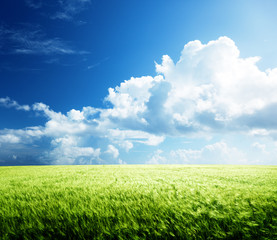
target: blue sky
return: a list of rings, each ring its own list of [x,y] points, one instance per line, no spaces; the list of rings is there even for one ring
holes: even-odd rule
[[[34,0],[8,1],[1,2],[0,18],[0,165],[59,164],[143,164],[176,163],[197,164],[201,163],[220,164],[277,164],[277,57],[276,1],[180,1],[145,1],[71,0],[49,1]]]

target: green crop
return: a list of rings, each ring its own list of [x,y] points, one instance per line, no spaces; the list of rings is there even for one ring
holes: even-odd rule
[[[277,239],[277,166],[230,166],[208,165],[160,165],[156,166],[146,165],[119,165],[115,166],[46,166],[0,167],[0,239]]]

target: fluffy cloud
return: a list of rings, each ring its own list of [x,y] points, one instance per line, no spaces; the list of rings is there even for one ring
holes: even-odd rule
[[[126,130],[115,127],[113,122],[109,120],[106,116],[108,109],[98,109],[91,107],[85,107],[81,110],[72,109],[65,114],[53,111],[50,107],[42,103],[35,103],[31,109],[37,113],[41,113],[45,116],[47,120],[44,126],[28,127],[24,129],[6,129],[0,131],[0,143],[5,144],[21,144],[21,148],[29,148],[30,145],[38,143],[43,137],[46,142],[50,142],[48,149],[43,148],[40,152],[40,158],[42,163],[46,162],[53,164],[79,164],[102,163],[108,162],[113,163],[119,156],[119,150],[112,144],[115,144],[127,152],[133,148],[133,143],[138,143],[153,146],[157,145],[164,140],[164,137],[151,134],[146,132],[135,130]],[[106,145],[107,150],[102,152],[100,148],[91,147],[90,141],[96,143],[99,141],[104,141],[108,142],[100,147],[105,148]],[[12,147],[5,145],[6,148],[12,149]],[[121,159],[120,163],[125,163]]]
[[[114,157],[112,158],[117,158],[119,156],[119,152],[117,148],[112,145],[108,145],[108,148],[106,152],[109,154],[110,154]]]
[[[259,57],[246,58],[244,59],[239,57],[239,51],[234,42],[230,39],[226,37],[222,37],[215,41],[212,41],[205,45],[198,41],[189,42],[184,48],[179,61],[175,65],[169,56],[164,56],[161,65],[156,64],[157,72],[163,74],[166,81],[171,84],[171,89],[168,93],[168,97],[164,105],[165,111],[172,117],[172,121],[175,125],[188,126],[214,127],[222,125],[229,126],[236,120],[242,121],[245,118],[249,118],[258,125],[262,123],[256,118],[259,116],[265,116],[265,113],[259,114],[270,106],[271,110],[276,109],[277,95],[275,94],[277,90],[277,69],[268,70],[265,72],[260,71],[256,65]],[[266,115],[263,122],[272,121],[270,116]],[[271,124],[277,126],[276,121]]]
[[[107,99],[114,107],[103,112],[103,117],[108,118],[124,128],[143,131],[160,135],[185,135],[190,133],[211,131],[229,128],[266,128],[272,129],[277,127],[276,117],[277,103],[277,69],[270,69],[265,72],[261,71],[257,66],[258,57],[240,58],[238,49],[233,41],[225,36],[203,45],[200,41],[192,41],[185,45],[179,60],[176,65],[168,55],[163,56],[161,65],[156,63],[156,70],[159,75],[154,78],[150,77],[132,78],[114,89],[110,87]]]
[[[167,55],[163,56],[161,64],[156,63],[157,76],[147,76],[132,78],[123,82],[118,86],[109,89],[105,101],[108,107],[104,108],[84,107],[80,110],[72,109],[66,113],[55,112],[48,106],[42,103],[35,103],[31,108],[27,105],[21,105],[7,98],[0,98],[0,104],[6,107],[13,107],[18,110],[31,110],[42,113],[47,119],[45,125],[18,130],[7,130],[0,132],[0,141],[4,143],[15,144],[26,140],[30,143],[44,137],[50,142],[51,148],[45,151],[45,157],[52,159],[52,163],[61,164],[88,163],[92,161],[103,161],[107,158],[119,159],[122,151],[129,152],[138,145],[157,146],[169,136],[177,137],[181,136],[190,137],[208,136],[212,138],[214,133],[231,133],[263,138],[277,139],[277,68],[262,71],[256,66],[260,57],[241,58],[238,48],[230,38],[222,37],[204,44],[197,40],[187,43],[182,50],[180,58],[176,63]],[[153,153],[147,163],[169,163],[169,158],[171,163],[246,163],[246,157],[239,148],[231,147],[224,141],[219,141],[197,150],[187,149],[172,150],[169,156],[165,157],[166,153],[161,149]],[[256,140],[249,147],[266,153],[266,146]]]
[[[0,143],[18,143],[20,142],[20,138],[18,136],[11,134],[2,134],[4,135],[0,135]]]
[[[71,109],[73,110],[70,110],[67,114],[68,117],[74,121],[81,121],[85,119],[84,114],[85,113],[78,111],[80,110]]]
[[[109,118],[113,120],[119,121],[121,125],[126,126],[126,124],[129,129],[133,124],[134,128],[141,128],[147,124],[146,120],[142,116],[147,110],[147,104],[152,94],[151,94],[150,90],[158,83],[162,81],[162,77],[160,76],[153,77],[149,76],[146,76],[138,78],[132,78],[127,81],[125,81],[115,88],[109,88],[109,95],[105,98],[106,102],[110,102],[114,108],[106,109],[102,114],[102,118]],[[128,121],[125,120],[128,119]]]
[[[30,110],[30,106],[26,105],[19,105],[16,101],[12,100],[8,97],[4,98],[0,98],[0,106],[2,106],[8,108],[15,108],[17,110],[21,110],[28,111]]]
[[[95,149],[91,147],[79,147],[78,144],[80,140],[80,139],[77,138],[72,136],[66,136],[62,138],[57,138],[51,141],[51,143],[54,148],[52,151],[48,152],[48,157],[50,157],[50,159],[54,159],[53,165],[54,164],[89,164],[93,163],[93,160],[97,160],[99,158],[100,154],[100,150],[99,148]]]
[[[24,129],[8,129],[0,130],[0,143],[14,143],[27,144],[31,143],[36,140],[40,139],[41,137],[45,135],[44,130],[42,127],[36,126],[34,127],[28,127]]]

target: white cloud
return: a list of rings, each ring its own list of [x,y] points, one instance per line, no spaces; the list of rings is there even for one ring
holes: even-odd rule
[[[100,154],[100,149],[95,149],[91,147],[79,147],[78,144],[80,140],[80,139],[77,138],[72,136],[66,136],[62,138],[57,138],[53,140],[52,141],[51,143],[54,148],[53,150],[48,153],[51,158],[55,160],[51,163],[62,165],[67,164],[91,164],[93,159],[98,159]]]
[[[139,117],[139,115],[146,111],[147,108],[146,103],[148,102],[151,95],[150,90],[154,85],[162,80],[161,76],[154,77],[148,76],[137,78],[131,78],[130,80],[122,82],[120,85],[115,88],[109,88],[109,93],[105,100],[109,102],[113,105],[113,108],[108,109],[103,113],[103,117],[117,118],[120,119],[133,118],[142,124],[146,123],[144,119]]]
[[[265,72],[260,71],[256,65],[258,57],[244,59],[239,57],[239,51],[234,42],[230,39],[226,37],[222,37],[215,41],[212,41],[205,45],[198,41],[194,41],[186,44],[183,50],[179,61],[174,65],[172,61],[168,56],[164,56],[162,64],[156,64],[156,70],[164,75],[166,80],[171,84],[171,89],[168,94],[168,98],[165,104],[166,111],[173,116],[177,116],[176,121],[182,123],[191,122],[195,122],[196,115],[200,115],[208,112],[214,115],[212,121],[219,122],[227,122],[244,115],[251,115],[271,104],[277,102],[277,95],[275,94],[277,90],[276,69]]]
[[[130,152],[128,151],[133,148],[134,145],[133,144],[131,141],[125,140],[127,141],[122,141],[117,144],[122,148],[125,149],[126,152]]]
[[[74,17],[79,13],[83,11],[88,8],[91,2],[91,0],[63,0],[55,1],[51,2],[51,5],[46,1],[36,0],[25,0],[25,4],[29,7],[36,10],[38,9],[42,12],[48,10],[48,12],[42,15],[49,16],[49,14],[51,19],[56,19],[70,21],[74,20]],[[49,6],[50,6],[57,12],[50,11],[49,13]]]
[[[33,127],[20,130],[7,130],[1,135],[4,140],[4,134],[13,134],[16,138],[18,143],[22,143],[26,142],[31,143],[43,137],[45,137],[52,140],[52,149],[45,152],[45,158],[53,160],[49,162],[57,164],[67,164],[76,163],[82,161],[84,164],[90,162],[90,155],[94,153],[98,153],[93,147],[85,147],[92,138],[101,139],[108,139],[109,142],[117,145],[122,148],[127,152],[132,148],[134,142],[152,146],[157,145],[164,140],[164,136],[156,136],[143,131],[127,130],[122,130],[118,128],[113,128],[115,125],[106,119],[101,115],[104,110],[90,107],[84,107],[82,111],[73,109],[65,114],[53,111],[50,107],[42,103],[36,103],[32,106],[32,110],[36,112],[42,112],[47,119],[44,127]],[[106,153],[112,155],[114,159],[119,157],[119,150],[114,145],[108,144]],[[99,158],[100,160],[100,148],[99,150]],[[73,159],[77,159],[77,162]]]
[[[266,149],[266,145],[264,144],[258,143],[260,142],[256,142],[252,144],[253,147],[263,152],[263,153],[267,153]]]
[[[15,108],[16,110],[20,110],[29,111],[31,109],[29,105],[19,105],[16,101],[12,100],[8,97],[4,98],[0,98],[0,106],[2,106],[8,108]]]
[[[217,40],[204,44],[199,41],[192,41],[185,45],[179,60],[176,65],[168,55],[163,56],[161,65],[156,63],[156,72],[164,76],[133,78],[124,82],[115,88],[110,88],[106,100],[112,104],[111,108],[103,110],[101,115],[103,119],[107,118],[119,128],[146,132],[157,135],[181,135],[194,134],[198,132],[212,132],[222,129],[234,129],[248,131],[252,128],[277,128],[277,118],[274,114],[277,109],[277,68],[264,72],[258,69],[256,64],[260,57],[241,58],[237,47],[232,39],[225,37],[221,37]]]
[[[28,127],[24,129],[8,129],[0,130],[0,142],[5,143],[17,144],[18,143],[23,144],[27,144],[31,143],[36,140],[40,139],[41,137],[45,135],[44,130],[42,127],[37,126],[35,127]]]
[[[170,152],[171,160],[172,163],[179,163],[202,164],[245,164],[251,162],[246,157],[244,153],[237,148],[228,146],[226,142],[221,141],[213,144],[207,145],[199,150],[187,149],[181,149],[175,150]]]
[[[20,142],[20,138],[18,136],[11,134],[3,134],[5,135],[0,135],[0,143],[18,143]]]
[[[86,54],[89,52],[76,50],[63,40],[59,38],[51,38],[47,37],[45,33],[41,29],[41,28],[37,26],[33,26],[31,29],[27,28],[23,29],[19,29],[5,28],[0,29],[0,32],[4,49],[6,44],[9,46],[6,48],[11,50],[5,53],[11,54],[38,55],[63,55],[82,54]]]
[[[18,44],[18,48],[14,49],[14,53],[19,54],[47,54],[45,55],[52,54],[76,54],[76,51],[71,48],[61,40],[57,38],[49,39],[45,38],[42,33],[37,31],[33,32],[25,31],[16,31],[11,34],[10,39]]]
[[[109,131],[108,129],[108,135],[109,139],[117,141],[120,141],[126,143],[126,140],[134,142],[142,143],[147,145],[154,146],[158,145],[165,140],[163,136],[158,136],[141,131],[127,130],[114,129],[110,129]]]
[[[212,137],[214,133],[232,133],[246,135],[255,138],[270,138],[277,139],[277,68],[263,72],[256,66],[259,57],[241,58],[239,50],[233,41],[225,36],[203,45],[198,39],[185,45],[177,64],[167,55],[163,56],[161,64],[156,63],[157,76],[144,76],[130,79],[113,88],[109,88],[109,92],[105,99],[106,108],[84,107],[80,110],[72,109],[65,113],[56,112],[43,103],[35,103],[32,107],[32,111],[44,113],[47,120],[44,126],[28,128],[20,130],[7,130],[0,132],[0,140],[16,144],[26,140],[30,142],[45,137],[52,141],[52,149],[48,151],[48,157],[54,159],[56,163],[79,163],[101,158],[101,150],[108,149],[102,153],[118,159],[121,150],[129,151],[139,144],[151,146],[157,146],[165,140],[167,136],[180,136],[193,137],[203,135]],[[152,155],[148,163],[245,163],[247,159],[243,151],[223,141],[219,141],[199,149],[182,149],[171,151],[171,161],[166,157],[166,153],[159,150]],[[7,98],[0,98],[0,104],[6,107],[13,107],[18,110],[30,110],[29,105],[20,105],[16,102]],[[265,145],[256,140],[252,148],[269,152]],[[21,42],[38,38],[37,35],[25,38],[20,35]],[[100,149],[95,149],[93,144],[101,142]],[[42,44],[42,49],[46,45]]]
[[[197,163],[198,160],[201,159],[201,155],[202,151],[201,150],[183,149],[180,149],[172,151],[170,153],[172,159],[172,163],[176,163],[187,164],[191,162],[193,162]]]
[[[146,161],[146,164],[164,164],[168,163],[168,160],[163,156],[160,155],[164,152],[160,149],[159,149],[155,151],[153,155],[150,159]]]
[[[126,162],[121,159],[119,159],[118,162],[120,165],[127,164],[127,162]]]
[[[59,3],[60,11],[56,12],[51,18],[53,19],[68,20],[73,20],[73,17],[80,12],[84,10],[88,7],[91,2],[90,0],[62,0],[57,3]]]
[[[117,158],[119,156],[119,152],[117,148],[112,145],[108,145],[108,148],[106,152],[109,154],[110,154],[114,157],[112,158]]]
[[[45,125],[45,135],[52,137],[61,137],[65,135],[78,135],[83,134],[87,131],[89,126],[83,121],[81,120],[84,120],[84,113],[73,109],[67,113],[67,116],[59,112],[58,113],[52,110],[46,105],[42,103],[37,103],[33,105],[33,110],[36,111],[42,111],[49,119],[49,120]]]
[[[84,114],[83,116],[83,112],[81,112],[78,110],[73,109],[71,110],[67,113],[67,116],[71,119],[75,121],[80,121],[85,119]]]
[[[207,145],[199,149],[181,149],[173,150],[168,153],[160,149],[154,152],[154,153],[146,162],[146,164],[252,164],[257,164],[256,159],[247,159],[247,155],[242,151],[235,147],[228,145],[225,141],[222,141]]]
[[[249,135],[254,136],[268,136],[270,134],[268,130],[264,129],[257,129],[253,128],[255,129],[250,130]]]

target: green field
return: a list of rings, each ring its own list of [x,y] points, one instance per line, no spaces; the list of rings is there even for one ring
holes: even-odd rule
[[[156,166],[144,165],[118,166],[37,166],[15,167],[0,167],[0,239],[277,239],[277,166],[230,166],[208,165],[160,165]]]

